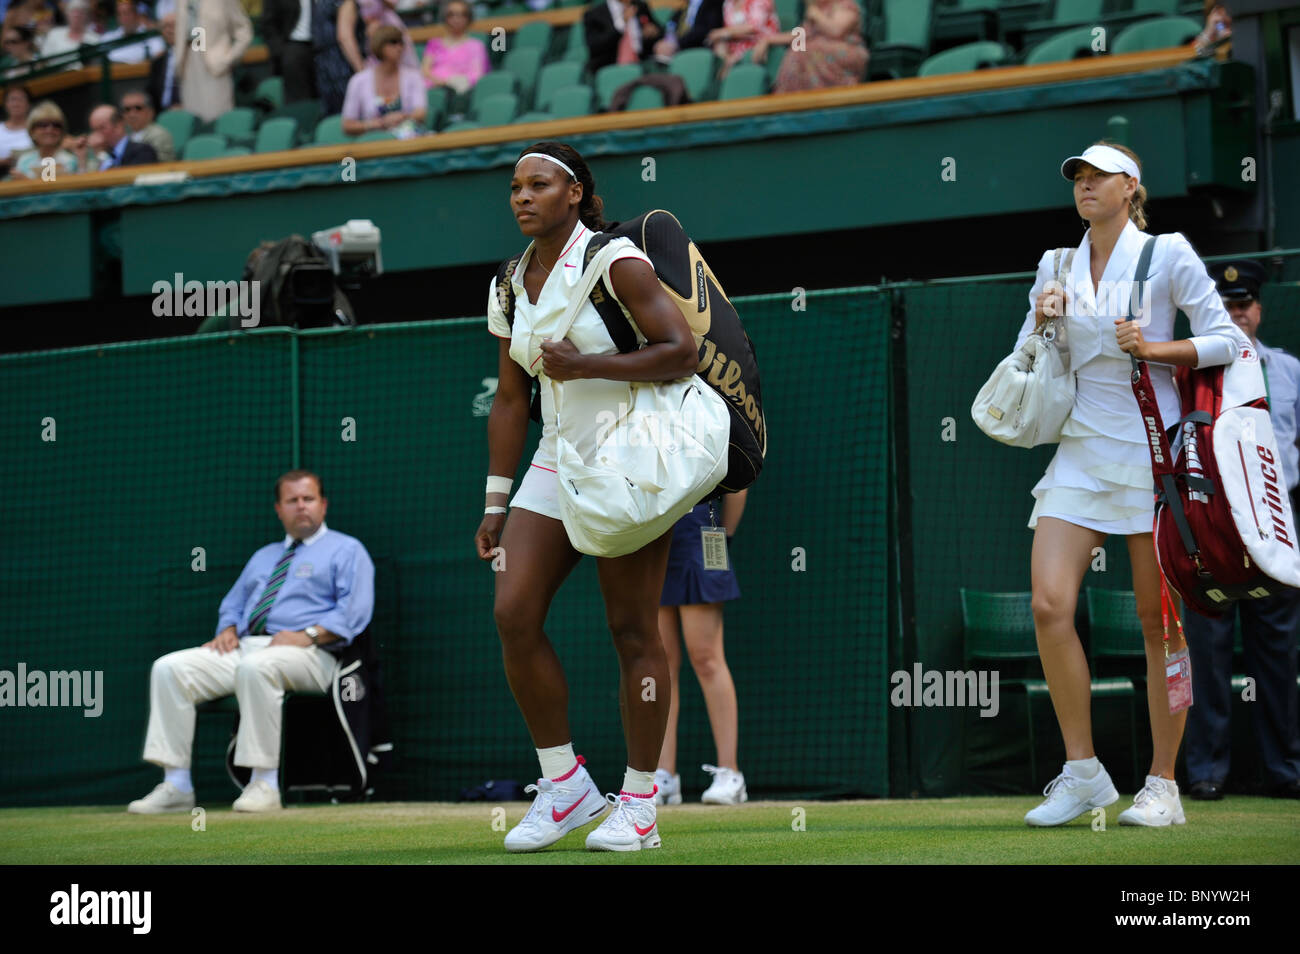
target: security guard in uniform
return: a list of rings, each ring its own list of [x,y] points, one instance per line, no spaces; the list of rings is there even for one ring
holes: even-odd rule
[[[1300,731],[1298,727],[1297,640],[1300,629],[1300,590],[1288,589],[1272,598],[1243,602],[1220,619],[1210,619],[1186,608],[1183,623],[1192,659],[1194,705],[1187,712],[1185,748],[1190,798],[1204,800],[1221,799],[1230,765],[1231,680],[1234,625],[1240,615],[1247,674],[1255,679],[1255,701],[1251,703],[1252,720],[1274,796],[1300,798]],[[1260,265],[1250,260],[1218,264],[1210,269],[1231,318],[1256,345],[1265,377],[1271,419],[1295,513],[1300,514],[1300,451],[1297,447],[1297,420],[1300,415],[1300,360],[1284,351],[1264,345],[1256,336],[1262,318],[1259,291],[1267,276]]]

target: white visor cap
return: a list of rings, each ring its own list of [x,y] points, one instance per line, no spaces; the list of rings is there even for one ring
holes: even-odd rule
[[[1139,168],[1134,160],[1119,150],[1107,145],[1092,145],[1080,155],[1068,158],[1061,164],[1061,172],[1064,178],[1073,181],[1078,162],[1086,162],[1100,170],[1111,173],[1124,173],[1141,183],[1141,178]]]

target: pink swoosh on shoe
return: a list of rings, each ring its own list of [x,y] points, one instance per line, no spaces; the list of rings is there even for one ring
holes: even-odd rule
[[[564,812],[560,813],[553,806],[552,811],[553,822],[560,823],[576,808],[585,800],[586,796],[590,793],[591,789],[587,788],[577,801],[567,808]]]

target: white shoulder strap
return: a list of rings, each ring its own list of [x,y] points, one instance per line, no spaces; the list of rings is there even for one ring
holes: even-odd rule
[[[566,337],[574,322],[579,311],[587,301],[595,284],[597,283],[619,249],[608,243],[600,249],[587,266],[580,281],[570,289],[570,299],[568,309],[552,339],[558,341]]]

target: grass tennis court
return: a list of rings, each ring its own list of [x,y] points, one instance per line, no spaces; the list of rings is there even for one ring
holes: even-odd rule
[[[622,855],[589,853],[583,848],[584,828],[537,855],[507,855],[502,848],[503,831],[493,831],[493,808],[504,807],[507,826],[515,824],[527,808],[523,803],[489,804],[395,803],[291,808],[275,816],[234,814],[225,803],[206,812],[206,831],[193,831],[190,815],[130,816],[116,807],[8,809],[0,812],[0,864],[560,864],[573,863],[636,864],[911,863],[950,864],[1190,864],[1295,863],[1300,857],[1300,811],[1294,801],[1238,797],[1215,803],[1186,803],[1189,824],[1170,829],[1120,828],[1116,815],[1131,802],[1127,796],[1108,808],[1106,831],[1093,831],[1089,814],[1060,829],[1029,830],[1022,822],[1023,813],[1040,801],[1030,797],[989,797],[942,800],[814,802],[754,802],[737,808],[691,805],[659,809],[663,849]],[[802,808],[804,831],[791,829]]]

